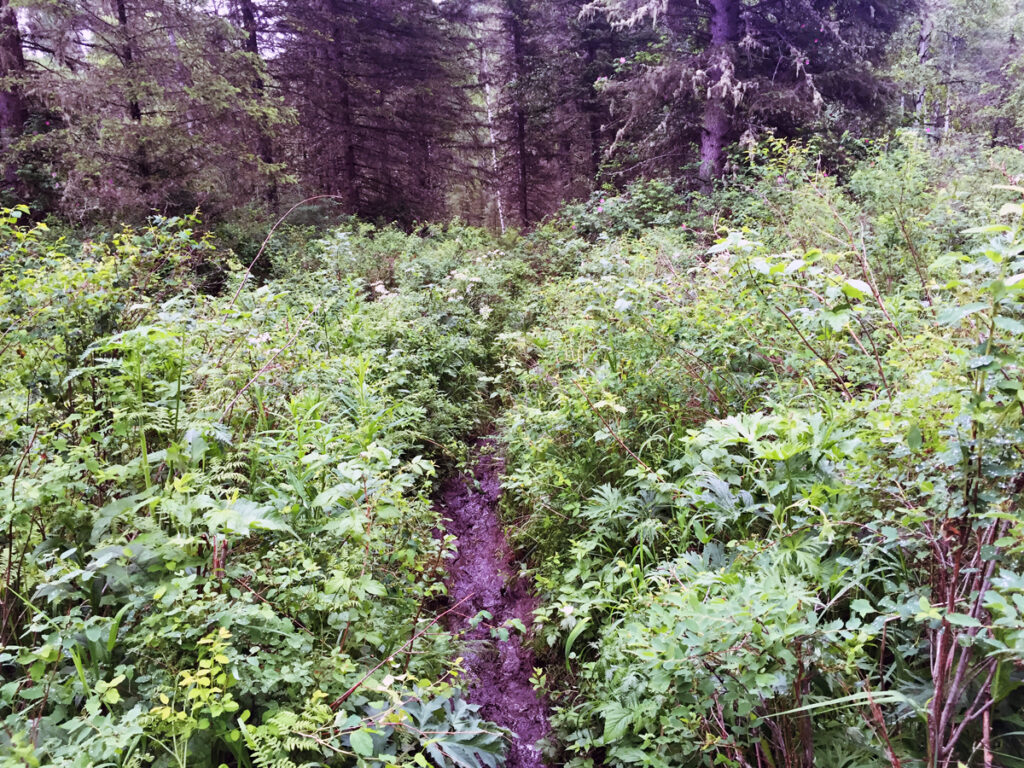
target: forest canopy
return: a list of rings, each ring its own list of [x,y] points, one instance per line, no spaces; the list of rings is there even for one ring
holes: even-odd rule
[[[144,219],[149,213],[184,214],[199,208],[217,220],[243,208],[277,211],[284,202],[331,194],[340,211],[382,221],[434,221],[453,217],[494,228],[527,227],[604,185],[619,189],[636,178],[664,177],[705,186],[735,167],[736,152],[769,137],[815,139],[826,162],[838,163],[853,139],[912,124],[935,138],[960,132],[979,134],[995,145],[1019,144],[1022,126],[1018,8],[1007,0],[980,3],[898,0],[836,2],[576,0],[471,2],[467,0],[222,0],[3,0],[0,21],[0,133],[4,145],[4,200],[85,222]]]

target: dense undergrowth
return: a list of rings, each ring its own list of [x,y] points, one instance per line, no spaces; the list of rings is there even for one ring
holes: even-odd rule
[[[274,263],[274,280],[239,290],[239,267],[228,291],[216,299],[193,291],[189,277],[213,248],[189,220],[157,220],[148,228],[72,245],[41,227],[20,227],[16,210],[3,218],[3,568],[5,575],[2,632],[4,751],[10,764],[95,765],[286,765],[318,760],[416,761],[452,767],[497,759],[503,739],[457,696],[458,664],[450,639],[432,624],[451,542],[433,536],[438,520],[429,500],[436,468],[427,451],[443,461],[481,413],[489,339],[504,318],[503,308],[486,309],[495,284],[518,280],[519,263],[495,270],[481,233],[456,229],[425,238],[359,229],[337,231]]]
[[[902,766],[1021,765],[1020,683],[1024,653],[1020,499],[1024,259],[1020,185],[1024,168],[1019,153],[959,162],[955,171],[908,139],[867,157],[842,185],[812,168],[801,150],[774,144],[745,183],[715,199],[730,234],[708,250],[689,236],[685,212],[677,228],[595,241],[574,277],[547,285],[537,299],[538,322],[530,329],[506,333],[505,381],[513,395],[502,422],[509,453],[508,514],[535,563],[544,606],[537,617],[540,640],[553,650],[546,678],[567,765]],[[628,202],[604,201],[606,217]]]
[[[742,177],[710,197],[683,198],[655,182],[574,205],[526,238],[501,240],[457,224],[413,235],[352,224],[270,251],[265,281],[254,281],[189,219],[156,219],[149,227],[80,241],[6,214],[0,223],[3,566],[1,740],[8,765],[411,765],[468,768],[501,760],[502,735],[461,698],[457,641],[442,631],[444,565],[453,543],[439,536],[430,497],[437,474],[458,462],[463,438],[494,420],[508,449],[505,514],[543,602],[532,630],[547,662],[535,679],[553,705],[552,764],[671,766],[1019,765],[1024,654],[1024,532],[1020,525],[1024,254],[1021,153],[929,152],[909,137],[871,150],[840,180],[818,173],[808,149],[769,143]],[[213,260],[226,268],[226,288],[216,297],[197,291],[196,273]]]

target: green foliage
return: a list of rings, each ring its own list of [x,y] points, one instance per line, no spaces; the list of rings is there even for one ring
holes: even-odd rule
[[[680,197],[668,182],[658,179],[633,181],[621,194],[614,191],[604,190],[595,191],[587,201],[565,206],[557,217],[579,235],[587,238],[638,235],[653,227],[669,227],[678,226],[684,221]]]
[[[4,750],[23,762],[59,765],[259,765],[269,749],[275,760],[305,760],[311,750],[333,765],[371,758],[362,735],[332,751],[285,713],[302,711],[333,734],[339,721],[370,718],[355,733],[382,725],[384,702],[403,702],[403,720],[372,736],[378,754],[406,755],[416,745],[440,768],[498,764],[505,741],[445,682],[458,674],[451,639],[441,632],[410,641],[445,590],[442,571],[452,543],[433,534],[439,522],[430,501],[436,462],[457,453],[454,441],[484,414],[489,346],[519,266],[473,230],[422,239],[359,227],[336,232],[322,241],[270,252],[276,281],[210,297],[192,291],[193,268],[212,254],[212,240],[195,234],[196,219],[155,219],[147,227],[76,245],[52,236],[44,226],[20,227],[21,209],[3,213],[1,460],[3,594],[0,717],[5,722]],[[383,250],[401,247],[393,283],[372,272]],[[232,284],[247,278],[228,260]],[[427,730],[452,731],[446,738],[422,735]]]
[[[991,189],[1009,169],[973,155],[962,156],[956,177],[908,136],[874,150],[842,181],[817,170],[810,149],[774,141],[757,153],[741,183],[702,203],[726,211],[734,229],[703,254],[661,231],[595,244],[572,275],[547,287],[534,326],[505,334],[504,384],[511,404],[502,421],[509,450],[506,507],[521,544],[536,552],[536,582],[543,598],[535,626],[552,664],[546,683],[569,765],[783,765],[974,764],[986,746],[1016,766],[1020,664],[1014,603],[1020,570],[1019,338],[1020,187]],[[996,209],[1002,221],[990,227],[967,228]]]
[[[33,40],[37,66],[23,76],[22,87],[31,100],[32,118],[8,151],[19,167],[21,188],[31,190],[41,206],[74,221],[141,221],[151,210],[180,213],[202,206],[207,213],[223,215],[228,207],[264,194],[268,186],[292,182],[283,165],[269,150],[271,138],[294,126],[294,111],[262,84],[268,79],[264,61],[247,49],[247,33],[213,9],[190,0],[121,0],[113,6],[86,0],[73,0],[57,5],[41,0],[30,0],[22,5],[34,24],[23,24],[25,36]]]
[[[1024,363],[1024,187],[1003,151],[965,156],[953,177],[945,160],[904,134],[836,177],[820,170],[810,147],[773,141],[753,153],[735,185],[694,201],[685,218],[666,184],[637,188],[601,220],[577,207],[529,237],[502,242],[459,224],[412,234],[350,222],[308,242],[298,227],[269,249],[263,284],[227,257],[223,296],[196,293],[194,268],[217,251],[193,219],[154,219],[149,226],[77,244],[8,210],[0,217],[3,299],[0,494],[3,582],[0,710],[9,765],[340,765],[496,768],[506,736],[461,697],[457,637],[424,626],[445,597],[444,566],[453,549],[430,502],[436,475],[457,465],[466,435],[495,420],[506,446],[504,513],[541,598],[531,628],[514,621],[490,629],[492,640],[530,633],[546,664],[532,679],[548,695],[559,756],[567,766],[984,765],[986,749],[1007,766],[1020,765],[1024,527],[1021,523]]]
[[[260,768],[287,768],[297,765],[290,756],[300,754],[354,758],[358,765],[413,764],[426,768],[431,765],[441,768],[496,768],[503,760],[504,748],[502,739],[507,733],[479,718],[476,706],[467,704],[455,691],[430,692],[419,690],[410,697],[392,696],[390,701],[367,706],[365,716],[354,714],[345,719],[335,715],[331,707],[322,702],[324,694],[317,692],[301,713],[279,710],[261,726],[253,728],[240,724],[253,755],[253,763]]]

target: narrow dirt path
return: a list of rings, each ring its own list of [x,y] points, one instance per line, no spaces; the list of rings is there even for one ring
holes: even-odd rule
[[[447,532],[458,538],[458,554],[450,566],[449,594],[452,605],[468,597],[464,610],[453,616],[449,631],[463,632],[468,645],[465,661],[469,702],[481,705],[482,716],[514,732],[506,763],[507,768],[541,768],[544,764],[537,742],[548,734],[549,728],[544,703],[538,698],[529,681],[534,669],[534,654],[516,630],[510,630],[508,641],[491,638],[490,627],[501,627],[506,621],[517,619],[529,628],[536,602],[523,582],[516,577],[512,554],[499,521],[497,511],[503,462],[495,454],[495,442],[484,439],[476,446],[473,472],[450,479],[442,485],[439,500],[442,514],[447,520]],[[470,620],[483,609],[494,617],[471,629]]]

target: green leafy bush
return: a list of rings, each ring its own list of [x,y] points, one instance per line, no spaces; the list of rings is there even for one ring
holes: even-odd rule
[[[545,679],[569,765],[940,765],[991,750],[1015,766],[1021,659],[1013,605],[1021,568],[1019,390],[1020,360],[1021,188],[988,189],[995,168],[969,157],[951,182],[923,150],[906,139],[871,154],[844,184],[813,169],[806,149],[775,142],[741,188],[715,194],[738,226],[705,253],[670,246],[662,233],[600,242],[582,258],[576,274],[547,287],[535,326],[507,334],[503,380],[511,405],[502,421],[509,454],[506,510],[522,545],[535,553],[536,582],[544,600],[535,626],[553,667]],[[967,227],[997,197],[1001,223],[977,229]]]
[[[505,736],[462,697],[458,639],[434,626],[452,546],[430,501],[437,475],[457,468],[468,435],[496,422],[507,455],[503,514],[541,599],[530,631],[545,664],[532,678],[552,702],[552,753],[567,766],[985,765],[1021,766],[1022,566],[1024,255],[1019,158],[973,150],[956,159],[903,135],[869,149],[839,177],[825,174],[809,146],[773,140],[755,150],[730,186],[684,200],[666,182],[639,183],[617,198],[572,206],[530,236],[499,238],[456,224],[408,233],[351,222],[333,229],[288,229],[261,254],[267,268],[256,277],[187,217],[80,241],[24,222],[24,208],[0,215],[0,442],[0,564],[5,574],[0,622],[5,765],[410,765],[467,768],[500,764]],[[221,295],[197,291],[196,264],[224,264]]]
[[[400,761],[423,753],[461,766],[497,764],[503,753],[503,734],[482,721],[451,686],[460,671],[449,635],[424,632],[433,606],[444,596],[443,567],[452,543],[433,535],[439,521],[430,501],[436,459],[457,453],[454,443],[483,412],[489,344],[496,321],[485,309],[490,301],[502,313],[506,280],[519,268],[476,232],[424,239],[356,227],[283,253],[300,254],[274,263],[275,280],[256,287],[236,263],[230,288],[217,298],[191,291],[193,265],[210,255],[211,240],[195,235],[195,219],[155,219],[150,226],[72,248],[42,227],[22,228],[15,211],[4,213],[2,419],[3,604],[0,709],[12,761],[59,765],[259,765],[306,761],[312,752],[333,763]],[[383,284],[380,255],[401,246],[400,270],[427,264],[437,273]],[[426,728],[452,732],[448,738],[424,739]]]

